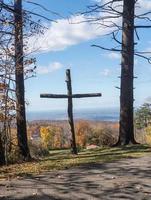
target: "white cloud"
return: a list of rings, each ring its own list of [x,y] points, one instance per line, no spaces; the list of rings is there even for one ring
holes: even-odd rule
[[[150,10],[151,8],[151,0],[138,0],[138,4],[139,4],[141,9],[148,10]]]
[[[139,5],[140,9],[150,10],[151,8],[151,0],[138,0],[137,5],[138,5],[137,8],[137,10]],[[102,4],[111,1],[109,0],[91,0],[94,2],[98,3],[102,3]],[[116,2],[117,4],[121,4],[121,2]]]
[[[101,73],[101,75],[106,76],[106,77],[111,75],[112,71],[111,73],[111,70],[106,68],[107,69],[104,69]]]
[[[149,11],[151,10],[151,0],[138,0],[136,6],[136,13],[138,14]],[[122,7],[118,5],[122,5],[122,2],[118,2],[118,1],[114,3],[114,5],[116,9],[116,10],[121,11],[122,11]],[[110,0],[91,0],[94,2],[104,4],[108,2],[110,2]]]
[[[96,24],[91,24],[87,22],[83,23],[79,23],[82,22],[87,21],[85,17],[82,15],[78,15],[80,16],[72,16],[68,19],[59,19],[58,18],[57,23],[53,22],[52,21],[50,25],[48,25],[48,29],[44,34],[44,35],[33,37],[29,39],[30,48],[29,52],[42,52],[59,51],[63,50],[71,46],[79,44],[79,43],[94,39],[108,33],[110,33],[113,28],[108,28],[100,27]],[[138,0],[138,4],[140,8],[137,8],[137,13],[141,13],[147,11],[151,8],[151,0]],[[122,7],[118,5],[122,3],[120,2],[116,2],[115,5],[116,9],[120,10],[123,8]],[[121,19],[117,19],[115,18],[113,22],[119,24],[117,23],[121,23]],[[107,2],[110,0],[103,0],[103,2]],[[108,13],[104,13],[103,16],[108,15]],[[95,0],[95,2],[100,2],[100,0]],[[99,16],[99,13],[96,14]],[[107,22],[110,23],[112,22]]]
[[[151,103],[151,96],[148,96],[145,100],[146,103]]]
[[[102,1],[100,0],[91,0],[94,2],[100,3]]]
[[[69,19],[61,19],[57,20],[57,23],[53,22],[50,25],[48,29],[45,33],[45,34],[38,37],[38,36],[32,38],[28,41],[30,45],[30,52],[40,52],[44,51],[45,52],[54,51],[58,51],[66,49],[66,48],[80,43],[86,41],[93,39],[110,32],[111,31],[107,28],[98,28],[98,25],[94,24],[89,24],[88,22],[82,23],[80,23],[86,20],[84,16],[82,15],[78,15],[80,16],[74,16]]]
[[[113,59],[120,59],[121,55],[119,53],[111,52],[112,53],[108,53],[107,56],[108,58]]]
[[[62,64],[59,62],[55,62],[51,63],[47,66],[41,66],[37,67],[37,73],[40,74],[46,74],[51,73],[60,69],[63,68],[63,64]]]

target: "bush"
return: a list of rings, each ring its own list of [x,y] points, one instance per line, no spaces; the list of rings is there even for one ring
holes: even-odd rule
[[[37,157],[35,158],[39,157],[48,156],[49,155],[49,151],[48,148],[47,148],[43,145],[41,144],[43,143],[37,142],[31,142],[30,140],[29,144],[30,152],[32,157]]]
[[[11,150],[8,154],[8,163],[10,164],[17,163],[21,161],[22,161],[22,157],[19,152],[19,148],[17,146],[13,146]]]
[[[145,139],[146,137],[146,142],[147,144],[151,144],[151,126],[147,126],[149,127],[145,128],[146,135]]]
[[[29,141],[29,147],[31,155],[32,158],[36,158],[46,156],[50,155],[49,154],[49,150],[42,145],[43,144],[36,142],[38,143],[34,142],[34,143],[31,141]],[[18,146],[13,145],[12,149],[11,150],[8,155],[8,163],[11,164],[15,163],[19,163],[23,161],[23,159],[20,153],[19,154],[19,150]]]
[[[92,131],[92,130],[88,122],[82,120],[78,122],[77,121],[75,130],[76,132],[76,140],[78,148],[79,149],[84,148],[82,147],[86,147],[88,135],[90,135]]]
[[[100,146],[110,146],[114,144],[115,142],[115,137],[113,137],[113,133],[112,130],[111,130],[107,128],[102,128],[104,129],[93,129],[92,134],[91,132],[91,136],[90,134],[88,138],[88,143],[91,144],[97,145]]]

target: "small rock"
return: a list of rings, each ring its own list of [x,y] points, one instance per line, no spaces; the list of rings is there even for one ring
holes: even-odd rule
[[[64,177],[60,175],[56,176],[60,179]]]
[[[141,190],[142,188],[142,186],[141,185],[137,185],[135,188],[138,190]]]

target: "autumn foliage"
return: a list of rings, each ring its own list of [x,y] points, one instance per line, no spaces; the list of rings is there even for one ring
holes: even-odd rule
[[[40,135],[42,144],[45,148],[52,149],[56,149],[63,148],[64,146],[63,130],[61,127],[51,126],[42,126],[40,129]]]
[[[88,138],[88,137],[91,133],[92,131],[90,126],[88,122],[84,121],[79,121],[76,125],[76,141],[78,146],[82,148],[85,147],[86,147],[87,142]]]
[[[102,146],[111,145],[114,143],[116,136],[115,131],[116,133],[118,129],[118,125],[113,123],[112,125],[108,124],[91,122],[82,120],[78,120],[80,121],[76,121],[75,125],[76,141],[78,148],[81,149],[85,148],[90,145],[95,145]],[[61,121],[60,124],[55,124],[39,125],[39,127],[29,128],[31,133],[30,132],[30,136],[32,139],[32,143],[35,143],[36,139],[36,138],[33,137],[34,135],[39,138],[38,140],[38,144],[42,145],[43,148],[51,150],[51,149],[55,149],[70,148],[71,146],[70,142],[71,140],[71,135],[68,124],[64,125],[61,124]],[[39,132],[39,136],[38,137],[37,132]]]

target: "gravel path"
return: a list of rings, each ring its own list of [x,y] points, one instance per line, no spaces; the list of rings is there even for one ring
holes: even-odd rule
[[[35,176],[28,178],[8,180],[7,181],[3,180],[0,181],[0,199],[4,200],[8,199],[31,200],[112,200],[125,200],[123,199],[132,200],[151,200],[151,155],[147,155],[147,156],[139,158],[133,159],[128,159],[105,164],[97,164],[85,165],[66,170],[45,173],[41,175]]]

